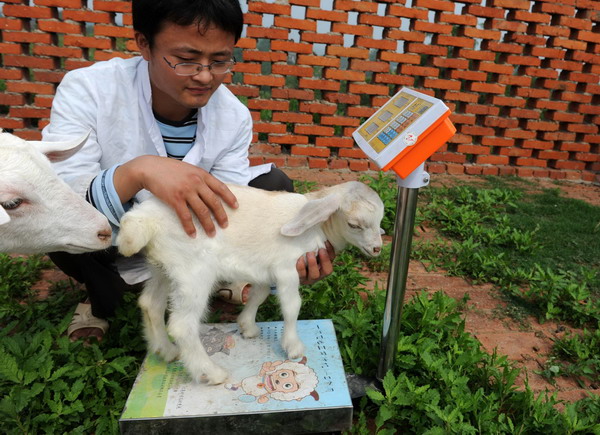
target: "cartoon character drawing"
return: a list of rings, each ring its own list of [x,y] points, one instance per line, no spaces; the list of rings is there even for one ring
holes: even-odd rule
[[[241,395],[238,399],[244,402],[256,401],[262,404],[267,402],[270,398],[281,401],[290,401],[295,400],[299,401],[308,396],[312,396],[315,400],[319,400],[319,396],[316,390],[318,379],[314,371],[306,365],[307,360],[304,356],[301,361],[297,362],[288,360],[271,362],[269,361],[263,363],[258,375],[245,378],[238,384],[226,384],[224,387],[235,392],[241,387],[245,394]]]
[[[206,351],[209,356],[213,355],[219,352],[229,355],[232,348],[235,347],[235,340],[232,334],[224,332],[216,327],[213,327],[205,333],[201,335],[201,341]]]

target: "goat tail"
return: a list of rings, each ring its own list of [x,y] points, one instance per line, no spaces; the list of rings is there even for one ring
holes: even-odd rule
[[[121,220],[119,233],[116,239],[119,252],[126,257],[132,256],[140,251],[148,244],[155,234],[156,226],[152,218],[144,216],[138,216],[133,213],[126,213]]]

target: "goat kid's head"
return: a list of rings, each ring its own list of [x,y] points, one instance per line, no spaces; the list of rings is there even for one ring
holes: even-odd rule
[[[39,252],[65,251],[75,253],[106,249],[111,245],[111,230],[106,217],[74,192],[66,183],[58,178],[52,169],[50,161],[60,161],[69,157],[82,147],[88,136],[65,142],[26,141],[0,130],[0,252],[5,252],[29,254]]]
[[[337,250],[343,248],[347,243],[355,246],[368,256],[376,256],[380,254],[382,245],[381,235],[383,232],[380,227],[384,212],[384,204],[376,192],[365,184],[358,182],[348,182],[340,185],[324,189],[316,193],[294,218],[282,227],[281,233],[286,236],[298,236],[315,225],[324,224],[324,229],[329,240]]]

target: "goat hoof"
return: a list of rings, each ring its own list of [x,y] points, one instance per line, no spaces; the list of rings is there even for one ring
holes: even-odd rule
[[[177,346],[176,345],[172,345],[167,348],[160,349],[158,352],[167,363],[171,362],[179,358],[179,350]]]
[[[286,352],[289,359],[296,359],[302,357],[304,354],[304,347],[303,343],[299,340],[296,341],[291,343],[287,343],[283,345],[283,347]]]
[[[248,326],[243,327],[240,325],[241,332],[243,337],[246,339],[250,339],[258,337],[260,334],[260,329],[255,323],[254,325]]]
[[[206,372],[207,383],[210,385],[216,385],[224,383],[228,379],[229,375],[227,371],[218,366],[214,366],[216,367],[210,371],[210,373]]]

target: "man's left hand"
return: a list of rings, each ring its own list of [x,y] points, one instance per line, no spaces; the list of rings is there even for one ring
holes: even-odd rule
[[[326,249],[323,248],[319,250],[317,254],[310,252],[298,260],[296,266],[300,279],[300,284],[305,285],[310,285],[329,275],[333,272],[333,267],[332,263],[335,256],[335,252],[331,243],[327,241],[326,244]]]

